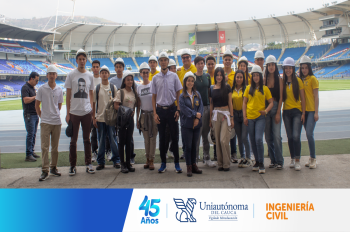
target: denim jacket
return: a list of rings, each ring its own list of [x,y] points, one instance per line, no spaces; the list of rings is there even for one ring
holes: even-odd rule
[[[199,92],[197,90],[193,95],[192,101],[189,96],[184,96],[182,92],[179,98],[180,111],[181,127],[189,128],[193,128],[194,119],[196,118],[196,114],[199,113],[203,116],[203,105],[201,97]],[[202,117],[201,117],[198,124],[195,128],[200,128],[202,125]]]

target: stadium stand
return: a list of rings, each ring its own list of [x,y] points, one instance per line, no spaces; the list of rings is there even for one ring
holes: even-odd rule
[[[115,73],[114,65],[113,64],[109,58],[92,58],[92,62],[93,60],[97,60],[100,61],[101,67],[104,65],[106,65],[110,71],[110,73]]]
[[[255,59],[254,58],[256,51],[247,51],[249,52],[244,52],[243,51],[242,56],[245,56],[248,60],[249,61],[253,63],[254,63]]]
[[[263,52],[266,59],[269,55],[272,55],[276,57],[277,60],[281,54],[282,50],[280,49],[271,49],[269,50],[264,50]]]
[[[131,68],[131,71],[134,72],[138,72],[138,69],[135,65],[134,60],[133,62],[132,58],[123,58],[125,65],[125,69],[127,69]]]
[[[315,76],[319,78],[320,77],[326,75],[334,70],[340,66],[327,66],[325,67],[324,67],[315,73],[314,74]]]
[[[0,52],[13,53],[20,53],[31,54],[40,55],[44,55],[46,56],[51,54],[41,47],[35,42],[21,42],[5,40],[0,40]]]
[[[350,45],[350,43],[345,43],[343,44],[339,44],[333,49],[324,57],[320,60],[333,60],[338,57],[343,53],[349,49]]]
[[[139,66],[144,62],[148,63],[149,57],[137,57],[135,58],[137,63]]]
[[[312,59],[318,59],[323,56],[322,55],[326,53],[326,51],[328,51],[331,45],[329,44],[325,45],[321,45],[315,46],[311,46],[305,55],[309,56]]]
[[[279,63],[281,64],[285,58],[290,57],[294,59],[296,61],[298,60],[305,51],[306,47],[301,47],[297,48],[287,48],[284,53]],[[276,59],[278,59],[277,56]]]
[[[29,62],[27,61],[13,60],[10,62],[12,62],[23,68],[25,70],[29,72],[29,73],[33,72],[33,71],[38,73],[41,74],[46,74],[43,70],[35,66]]]

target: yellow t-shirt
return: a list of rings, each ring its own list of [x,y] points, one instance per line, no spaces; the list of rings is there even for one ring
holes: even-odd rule
[[[303,83],[304,85],[305,95],[306,111],[315,111],[315,101],[313,91],[314,89],[318,89],[319,87],[319,83],[315,76],[308,76],[304,79]]]
[[[249,92],[251,85],[248,85],[244,93],[244,97],[248,98],[247,109],[247,118],[250,119],[255,119],[262,115],[260,113],[259,111],[264,111],[265,109],[265,100],[268,100],[272,98],[271,92],[267,86],[263,86],[263,90],[264,94],[257,90],[255,90],[254,96],[250,96]]]
[[[182,85],[183,85],[183,80],[186,73],[190,71],[193,73],[196,73],[197,71],[197,70],[194,64],[190,64],[192,65],[187,69],[186,69],[182,66],[180,71],[177,71],[177,74]]]
[[[247,85],[251,85],[251,82],[252,76],[249,72],[248,79],[248,83],[245,84]],[[247,74],[243,75],[246,76],[246,75]],[[245,78],[246,78],[246,77],[245,76]]]
[[[154,76],[159,73],[161,72],[157,70],[156,71],[153,75],[150,71],[149,78],[149,80],[152,81],[153,77]]]
[[[293,88],[291,83],[288,87],[288,84],[286,84],[286,100],[284,101],[283,110],[288,110],[293,109],[295,108],[300,110],[301,112],[302,110],[302,108],[300,95],[299,94],[299,99],[300,100],[296,101],[293,93]],[[300,78],[297,78],[299,86],[299,90],[305,89],[302,81]]]
[[[232,70],[231,71],[228,75],[228,79],[227,84],[229,84],[232,89],[233,85],[233,84],[235,72]]]
[[[238,91],[238,93],[236,89],[233,89],[232,93],[233,109],[234,110],[238,110],[238,111],[242,110],[243,102],[243,90],[241,87]]]
[[[212,76],[208,73],[210,72],[206,72],[210,75],[211,79],[211,85],[215,85],[214,75]]]

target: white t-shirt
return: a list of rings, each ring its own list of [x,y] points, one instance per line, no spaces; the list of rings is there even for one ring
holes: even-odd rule
[[[89,72],[82,73],[75,69],[68,74],[65,83],[64,87],[71,90],[70,109],[69,113],[75,115],[79,116],[83,116],[91,112],[92,110],[90,102],[89,90],[94,90],[93,81],[93,75]]]
[[[106,85],[100,84],[99,96],[98,103],[98,107],[97,112],[95,115],[97,121],[100,122],[105,122],[104,117],[104,112],[109,100],[111,100],[113,95],[111,89],[110,90],[110,85],[108,82],[108,85]],[[96,106],[97,104],[96,88],[95,87],[94,93],[93,100]],[[117,92],[117,89],[113,84],[114,89],[114,93],[116,96]]]
[[[100,77],[97,78],[93,77],[94,90],[99,83],[100,85],[102,81]]]
[[[153,111],[152,100],[152,95],[150,90],[151,86],[151,81],[149,84],[145,85],[139,85],[137,88],[137,92],[141,101],[141,109],[147,111]]]
[[[51,88],[48,84],[48,83],[43,84],[38,90],[37,94],[36,99],[37,100],[41,102],[41,123],[44,123],[52,125],[61,125],[60,111],[58,105],[59,103],[63,103],[63,93],[62,89],[58,86],[56,85],[54,89]]]

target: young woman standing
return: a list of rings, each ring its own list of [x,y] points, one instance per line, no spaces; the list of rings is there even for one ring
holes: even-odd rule
[[[247,86],[251,84],[251,74],[249,73],[248,66],[248,59],[244,56],[242,56],[239,60],[237,66],[238,64],[238,69],[242,71],[243,71],[244,75],[245,82]]]
[[[304,87],[301,79],[296,76],[295,69],[295,63],[293,58],[287,57],[283,62],[283,103],[284,101],[283,110],[283,119],[288,140],[288,144],[290,152],[291,157],[291,161],[290,168],[295,168],[296,172],[297,171],[301,170],[300,162],[301,146],[301,137],[300,139],[302,125],[305,120],[305,100]]]
[[[269,88],[263,85],[263,75],[260,66],[254,65],[251,72],[252,78],[251,85],[247,86],[247,87],[244,93],[243,108],[243,113],[244,123],[248,128],[249,136],[256,162],[253,167],[253,171],[259,171],[259,174],[265,174],[264,159],[264,153],[263,136],[265,128],[265,116],[269,113],[273,106],[273,100]],[[265,101],[268,101],[269,105],[265,110]]]
[[[232,99],[232,91],[230,86],[225,83],[225,73],[223,68],[217,68],[214,73],[215,85],[211,86],[210,93],[210,119],[211,117],[210,127],[214,126],[213,127],[215,132],[216,148],[218,165],[218,171],[230,171],[230,145],[229,147],[231,130],[234,126],[233,116]]]
[[[281,111],[282,103],[283,85],[283,81],[280,77],[277,65],[277,59],[271,55],[267,57],[266,62],[267,67],[265,72],[264,83],[269,89],[271,93],[273,100],[273,107],[270,112],[266,115],[265,138],[266,142],[268,146],[268,153],[270,157],[271,163],[269,168],[276,168],[280,171],[283,167],[284,161],[282,149],[281,124]]]
[[[308,161],[305,165],[311,169],[315,169],[317,165],[316,164],[315,144],[314,135],[314,131],[316,123],[319,119],[318,111],[319,107],[319,82],[313,74],[311,66],[311,59],[307,56],[302,56],[300,64],[301,68],[300,77],[304,84],[305,96],[306,109],[305,114],[305,122],[304,126],[309,145],[310,157]]]

